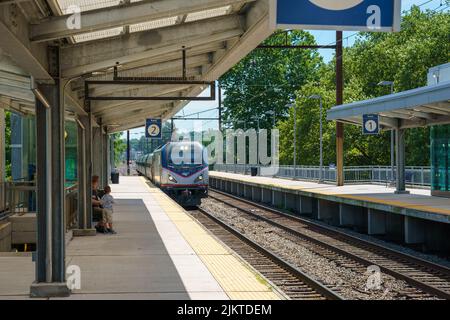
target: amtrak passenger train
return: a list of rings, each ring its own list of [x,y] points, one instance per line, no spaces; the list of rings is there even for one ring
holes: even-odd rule
[[[181,205],[186,207],[199,205],[202,198],[207,197],[208,193],[208,161],[206,148],[197,142],[170,142],[157,149],[151,154],[145,155],[139,158],[136,162],[138,174],[148,177],[156,187],[157,186],[174,199]]]

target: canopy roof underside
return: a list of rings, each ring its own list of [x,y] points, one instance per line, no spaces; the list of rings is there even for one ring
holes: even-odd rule
[[[378,114],[381,128],[382,129],[423,127],[425,126],[450,123],[450,82],[444,82],[442,83],[428,86],[367,100],[352,103],[334,107],[328,111],[328,120],[333,120],[358,125],[362,125],[363,115],[368,114]]]
[[[34,96],[31,90],[31,79],[43,83],[54,80],[50,75],[53,62],[48,52],[49,46],[59,46],[60,75],[66,81],[65,100],[68,116],[87,115],[84,101],[86,80],[113,80],[113,66],[116,66],[120,77],[182,77],[182,51],[184,46],[186,53],[186,78],[198,81],[215,81],[272,33],[268,21],[269,7],[268,0],[104,0],[24,0],[18,1],[0,0],[0,101],[1,105],[26,113],[34,110]],[[120,131],[143,125],[146,117],[170,118],[188,103],[182,97],[195,96],[202,92],[203,86],[196,84],[145,85],[132,83],[124,85],[90,85],[89,95],[99,97],[123,96],[131,98],[125,101],[111,100],[91,101],[91,111],[97,120],[108,127],[109,131]],[[132,98],[138,96],[163,97],[181,97],[177,100],[137,101]]]

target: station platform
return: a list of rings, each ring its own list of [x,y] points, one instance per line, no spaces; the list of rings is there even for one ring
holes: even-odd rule
[[[211,299],[217,300],[236,299],[258,299],[265,300],[283,298],[250,267],[188,215],[183,209],[157,188],[148,185],[143,177],[120,177],[120,185],[112,185],[113,195],[117,201],[114,213],[114,227],[118,233],[117,235],[98,234],[90,237],[74,237],[69,243],[66,249],[66,265],[78,265],[81,270],[81,289],[73,291],[69,299]],[[23,299],[28,297],[31,284],[34,278],[34,265],[29,254],[7,254],[0,257],[0,299]]]
[[[243,181],[247,183],[259,186],[264,186],[275,189],[283,189],[321,198],[349,203],[349,204],[374,205],[384,205],[386,210],[387,207],[398,208],[397,212],[422,218],[436,221],[450,223],[450,199],[446,198],[431,196],[430,191],[422,189],[409,189],[410,194],[394,194],[395,188],[379,185],[370,184],[337,186],[328,184],[296,180],[257,176],[253,177],[247,175],[219,172],[210,172],[210,177],[224,179],[230,181]]]
[[[327,222],[332,225],[353,227],[371,235],[391,235],[409,244],[424,243],[433,248],[439,248],[444,246],[446,251],[450,249],[447,243],[450,230],[450,199],[432,196],[429,190],[417,189],[411,189],[409,194],[394,194],[395,189],[386,186],[369,184],[363,185],[349,185],[338,187],[334,185],[296,180],[210,171],[210,185],[217,189],[249,199],[276,207],[290,210],[295,213],[308,215],[313,218]]]

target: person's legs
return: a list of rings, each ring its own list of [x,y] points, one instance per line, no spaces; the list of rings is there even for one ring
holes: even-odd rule
[[[107,227],[110,232],[114,234],[116,233],[113,229],[113,217],[112,219],[113,214],[112,210],[106,209],[105,210],[107,218]]]
[[[108,225],[108,214],[107,209],[102,209],[102,224],[104,229],[104,233],[107,233],[109,228]]]

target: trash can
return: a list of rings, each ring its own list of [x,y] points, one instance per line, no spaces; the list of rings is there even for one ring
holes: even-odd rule
[[[111,180],[112,184],[119,184],[119,171],[115,170],[114,169],[111,173]]]
[[[256,167],[251,167],[251,176],[257,176],[258,174],[258,168]]]

